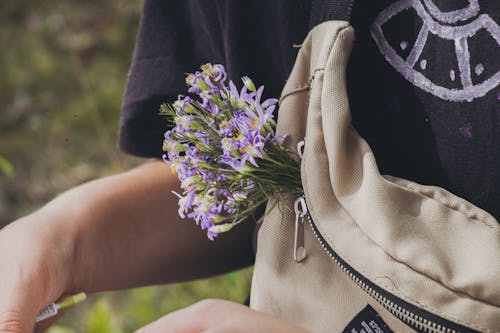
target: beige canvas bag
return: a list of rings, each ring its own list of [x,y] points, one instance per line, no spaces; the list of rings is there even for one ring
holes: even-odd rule
[[[257,253],[251,296],[251,307],[273,314],[315,332],[500,332],[500,230],[498,222],[486,212],[438,187],[420,185],[406,180],[379,174],[374,154],[368,145],[350,125],[350,114],[345,81],[345,70],[355,34],[347,22],[329,21],[316,26],[309,34],[302,46],[290,77],[281,96],[277,133],[290,135],[286,142],[290,149],[296,150],[297,144],[304,140],[301,170],[306,199],[289,198],[283,211],[272,209],[266,217],[258,233]]]

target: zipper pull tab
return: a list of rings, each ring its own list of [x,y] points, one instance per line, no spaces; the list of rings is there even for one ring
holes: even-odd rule
[[[295,221],[294,246],[293,258],[296,262],[300,262],[304,260],[306,256],[305,242],[304,238],[305,226],[304,220],[307,213],[307,208],[304,196],[301,196],[296,199],[294,203]]]
[[[305,145],[305,137],[304,139],[298,142],[297,145],[297,151],[300,158],[301,160],[303,157],[303,156]]]

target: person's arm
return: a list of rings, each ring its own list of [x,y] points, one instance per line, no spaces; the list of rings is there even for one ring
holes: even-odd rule
[[[78,210],[79,221],[75,221],[73,233],[75,238],[75,285],[80,286],[87,291],[95,291],[126,288],[140,285],[175,282],[190,279],[210,276],[249,265],[252,261],[251,234],[253,227],[250,223],[242,224],[232,232],[221,236],[214,241],[208,240],[205,232],[191,220],[180,218],[178,214],[178,198],[170,191],[175,190],[179,192],[177,176],[172,173],[170,167],[161,161],[155,161],[126,173],[92,182],[67,193],[44,208],[60,213],[66,206],[79,204],[81,198],[94,198]]]
[[[177,211],[177,198],[170,192],[178,188],[178,179],[162,161],[154,161],[143,165],[131,171],[87,183],[64,193],[36,212],[13,223],[0,231],[0,322],[0,332],[30,332],[37,312],[63,294],[81,291],[90,292],[125,288],[149,284],[173,282],[214,275],[249,265],[252,261],[251,234],[253,227],[252,223],[244,223],[213,242],[208,240],[206,236],[193,221],[179,219]]]

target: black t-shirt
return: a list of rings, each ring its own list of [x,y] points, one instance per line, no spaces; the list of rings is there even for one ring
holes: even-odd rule
[[[122,109],[122,116],[120,125],[119,146],[124,151],[132,154],[147,157],[161,157],[163,135],[166,123],[158,114],[160,103],[175,101],[179,93],[186,93],[185,74],[198,70],[200,65],[208,62],[224,64],[229,78],[236,82],[244,75],[251,77],[258,85],[265,85],[264,95],[278,97],[284,83],[292,68],[297,50],[291,46],[301,43],[307,33],[309,5],[308,1],[286,0],[274,1],[188,0],[178,1],[146,0],[144,6]]]
[[[354,126],[372,147],[382,173],[401,177],[421,183],[441,186],[481,207],[500,220],[500,61],[500,7],[498,1],[484,0],[379,0],[354,2],[351,22],[356,32],[356,41],[348,68],[348,89]],[[167,2],[159,0],[146,0],[122,110],[119,145],[124,151],[144,157],[160,157],[166,123],[157,113],[162,102],[175,100],[178,93],[185,92],[184,73],[196,70],[200,64],[208,62],[224,64],[232,80],[238,81],[241,76],[248,75],[258,84],[264,84],[266,96],[278,96],[291,70],[297,51],[293,44],[300,44],[309,30],[311,3],[305,0],[207,1],[199,0]]]

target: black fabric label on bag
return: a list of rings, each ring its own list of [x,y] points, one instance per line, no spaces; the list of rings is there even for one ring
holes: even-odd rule
[[[343,331],[343,333],[394,333],[387,325],[374,309],[369,305],[368,305],[357,315],[355,316]]]

